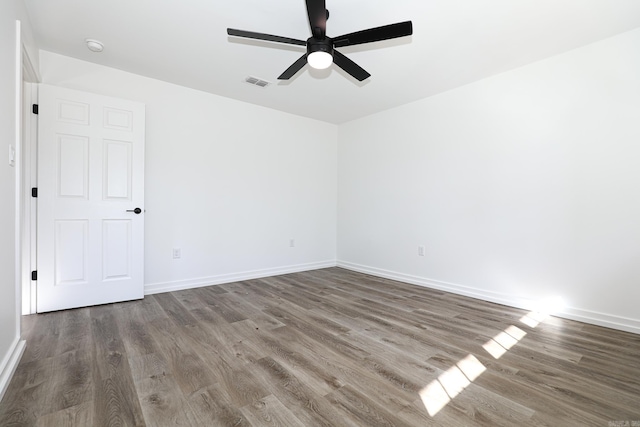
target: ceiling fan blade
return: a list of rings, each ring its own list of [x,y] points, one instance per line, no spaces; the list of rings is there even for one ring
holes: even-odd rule
[[[306,46],[306,41],[299,40],[290,38],[272,35],[254,32],[234,29],[228,27],[227,31],[228,35],[240,37],[247,38],[262,40],[281,43],[297,45]]]
[[[279,80],[287,80],[294,76],[307,62],[307,57],[306,53],[295,62],[278,77]]]
[[[359,81],[362,81],[370,77],[370,74],[354,62],[336,50],[333,50],[333,62],[342,69],[349,74]]]
[[[411,35],[413,32],[411,20],[399,23],[392,24],[360,31],[333,38],[334,46],[337,47],[342,47],[391,39]]]
[[[326,29],[327,13],[325,0],[306,0],[307,9],[310,26],[313,37],[321,39],[325,37]]]

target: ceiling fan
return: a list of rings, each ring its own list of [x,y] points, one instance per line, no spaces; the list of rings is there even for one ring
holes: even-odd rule
[[[408,21],[364,30],[332,38],[326,36],[326,22],[329,17],[329,12],[326,8],[324,0],[306,0],[307,10],[312,36],[305,41],[286,37],[229,28],[227,30],[228,35],[288,44],[306,46],[307,52],[282,73],[277,79],[286,81],[292,77],[307,63],[313,68],[324,69],[334,63],[356,79],[362,81],[371,76],[369,73],[334,48],[337,48],[391,39],[412,35],[412,22]]]

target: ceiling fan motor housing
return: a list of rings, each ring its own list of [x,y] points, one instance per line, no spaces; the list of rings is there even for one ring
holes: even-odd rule
[[[311,36],[307,41],[307,55],[316,52],[325,52],[333,56],[333,41],[330,37],[325,37],[322,39],[317,39]]]

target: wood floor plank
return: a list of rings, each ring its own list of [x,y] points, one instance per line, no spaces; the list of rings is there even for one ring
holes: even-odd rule
[[[148,296],[142,300],[24,317],[23,335],[28,346],[0,405],[0,426],[262,426],[488,426],[603,426],[640,421],[640,336],[553,317],[359,273],[337,267]]]
[[[191,289],[173,292],[171,293],[187,310],[191,311],[191,310],[207,308],[208,304],[197,294]],[[209,292],[210,295],[213,292]]]
[[[50,380],[51,373],[53,372],[54,361],[54,357],[49,357],[47,358],[39,359],[28,362],[21,361],[15,372],[12,380],[10,386],[12,390],[19,391],[37,386]],[[7,396],[14,396],[13,392]],[[0,404],[5,401],[4,399]]]
[[[513,375],[504,375],[500,373],[490,370],[477,379],[476,384],[481,387],[485,387],[490,386],[494,392],[507,397],[511,400],[527,407],[535,411],[534,415],[540,420],[539,422],[544,425],[570,425],[572,420],[580,425],[595,425],[602,424],[604,420],[600,417],[586,413],[573,405],[563,405],[553,396],[536,389],[528,385],[524,382],[519,382],[515,380]]]
[[[308,321],[295,316],[284,308],[280,307],[264,310],[269,314],[278,319],[282,322],[299,330],[308,336],[328,347],[336,352],[355,359],[366,357],[369,353],[362,349],[325,331],[321,328],[317,327],[312,323]]]
[[[546,351],[535,351],[519,346],[514,346],[501,360],[504,365],[519,366],[518,375],[525,377],[531,382],[537,382],[539,386],[544,388],[555,387],[558,391],[574,389],[576,384],[580,384],[587,394],[595,390],[600,395],[598,399],[616,405],[624,405],[636,400],[638,387],[634,384],[635,376],[627,381],[619,380],[599,370],[586,369],[578,364],[566,361],[561,357],[550,356]]]
[[[285,368],[272,358],[268,357],[258,361],[257,365],[261,370],[264,375],[264,379],[270,384],[273,394],[306,426],[318,426],[333,427],[347,425],[352,425],[352,423],[347,423],[336,414],[325,399],[317,395],[304,384],[303,384]]]
[[[347,332],[351,329],[326,317],[326,315],[316,315],[312,309],[316,307],[311,305],[311,309],[304,309],[294,302],[303,298],[291,298],[276,306],[269,306],[263,311],[268,313],[268,310],[272,309],[277,311],[279,309],[286,310],[287,314],[293,316],[298,319],[303,320],[314,325],[315,326],[330,332],[335,335]],[[285,324],[274,317],[271,317],[282,325]]]
[[[59,354],[57,350],[59,342],[60,329],[63,321],[63,314],[55,312],[42,314],[37,316],[38,318],[34,323],[25,351],[20,361],[26,363],[35,360],[39,360]]]
[[[147,327],[147,323],[144,319],[144,315],[141,311],[141,303],[136,302],[128,304],[127,310],[121,310],[118,316],[116,317],[123,342],[129,358],[159,352],[156,342],[150,334]]]
[[[224,391],[217,384],[195,392],[189,398],[190,406],[194,409],[194,413],[198,419],[201,426],[242,427],[258,427],[247,420],[241,409],[229,403],[228,399]]]
[[[167,363],[168,373],[172,375],[178,385],[184,394],[189,395],[195,391],[215,383],[214,374],[199,354],[195,352],[188,342],[186,338],[182,336],[178,327],[169,319],[158,319],[149,323],[149,331],[156,341],[159,349]]]
[[[259,347],[250,343],[252,337],[248,334],[237,334],[243,337],[241,341],[230,345],[226,342],[224,345],[217,340],[207,327],[182,328],[186,339],[190,339],[191,349],[200,354],[207,354],[207,365],[217,383],[225,389],[229,403],[238,407],[254,403],[260,399],[269,395],[269,391],[258,382],[254,376],[253,371],[250,365],[255,361],[264,356],[260,352]],[[239,322],[225,326],[233,330]]]
[[[83,353],[91,350],[92,341],[90,313],[89,308],[83,308],[79,309],[63,311],[62,316],[62,321],[60,328],[59,342],[57,346],[57,354],[62,354],[71,351],[77,350]]]
[[[276,319],[262,312],[262,310],[270,306],[264,302],[255,304],[249,300],[249,294],[239,294],[234,292],[230,292],[225,294],[225,298],[233,304],[236,308],[240,310],[248,316],[248,320],[251,320],[263,327],[270,329],[285,326]]]
[[[325,397],[337,410],[342,412],[350,421],[357,425],[364,425],[373,427],[382,426],[409,427],[410,425],[386,410],[386,409],[376,404],[354,388],[348,385],[346,385],[335,392]]]
[[[276,278],[271,278],[269,279],[262,279],[263,283],[261,287],[278,298],[289,302],[295,307],[299,309],[310,309],[314,307],[313,303],[302,296],[298,292],[292,293],[289,284]]]
[[[169,368],[164,356],[159,353],[151,353],[138,356],[129,357],[129,362],[132,378],[134,383],[147,378],[154,378],[158,376],[164,376],[169,372]]]
[[[429,415],[421,399],[417,399],[417,400],[406,406],[396,413],[395,415],[403,421],[412,426],[446,427],[461,425],[461,426],[470,425],[464,416],[454,413],[453,415],[445,409],[432,416]]]
[[[190,406],[184,394],[180,392],[180,388],[178,384],[171,375],[163,374],[146,377],[135,382],[136,391],[140,402],[145,421],[149,426],[162,425],[189,426],[198,426],[198,420]]]
[[[96,425],[94,420],[93,401],[87,401],[76,406],[69,407],[64,409],[41,417],[37,419],[36,427],[49,427],[53,426],[58,427],[83,427]]]
[[[128,362],[125,347],[119,332],[114,312],[110,306],[91,307],[92,332],[93,338],[92,369],[94,390],[93,403],[93,418],[96,425],[113,426],[125,425],[136,426],[145,426],[144,417],[141,410]]]
[[[350,384],[364,390],[376,390],[370,397],[381,405],[389,408],[393,411],[400,410],[415,398],[415,394],[406,389],[395,387],[376,373],[362,367],[362,359],[354,360],[345,357],[328,349],[322,350],[316,341],[307,337],[299,331],[291,328],[287,327],[272,331],[280,341],[290,342],[293,348],[312,363],[314,368],[307,371],[316,375],[334,390],[340,388],[346,384]]]
[[[334,376],[329,373],[316,363],[312,362],[307,356],[307,352],[301,349],[299,343],[291,345],[290,341],[280,339],[278,333],[273,330],[262,330],[256,329],[251,321],[236,322],[233,326],[239,328],[239,332],[257,345],[264,357],[270,356],[290,371],[302,382],[319,395],[324,395],[341,386],[341,383],[336,384]]]
[[[224,294],[213,293],[209,288],[200,288],[194,291],[208,306],[209,309],[230,323],[247,319],[248,318],[236,310],[230,305],[225,303],[223,299]]]
[[[145,322],[150,322],[154,320],[168,317],[167,314],[158,303],[157,299],[154,297],[145,297],[144,299],[136,301],[140,312]],[[120,303],[124,305],[117,304],[116,307],[128,307],[127,303]]]
[[[45,384],[39,384],[32,387],[20,390],[16,387],[9,386],[0,404],[0,426],[33,426],[41,416],[46,415],[41,412],[41,407],[48,395]]]
[[[93,394],[94,389],[91,358],[91,350],[86,349],[82,350],[73,350],[65,353],[54,358],[53,370],[51,374],[49,392],[42,409],[43,413],[50,413],[80,405],[88,401],[92,401],[94,397]]]
[[[242,413],[246,416],[250,423],[255,426],[288,427],[305,427],[305,425],[299,420],[276,398],[272,395],[270,395],[252,404],[241,408]]]
[[[205,336],[199,339],[199,345],[205,348],[205,354],[210,355],[216,355],[224,360],[226,365],[239,369],[242,364],[247,363],[251,363],[265,356],[255,344],[247,337],[239,334],[235,325],[240,324],[245,321],[237,322],[230,324],[207,308],[206,310],[196,310],[192,313],[200,320],[200,329],[190,329],[189,334],[194,339],[198,339],[199,336]]]
[[[198,322],[185,307],[185,306],[181,304],[173,294],[169,293],[155,294],[153,297],[167,314],[168,317],[174,321],[177,325],[184,326],[189,326],[194,325]]]
[[[114,375],[112,377],[94,381],[96,390],[94,397],[93,414],[96,425],[111,426],[145,426],[144,417],[139,404],[133,384],[121,378],[120,376]],[[136,395],[136,399],[131,398]]]

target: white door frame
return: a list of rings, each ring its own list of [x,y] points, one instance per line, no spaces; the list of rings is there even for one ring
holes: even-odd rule
[[[31,280],[31,272],[36,270],[36,231],[37,207],[36,200],[31,195],[31,189],[37,185],[37,117],[32,112],[32,105],[37,103],[37,83],[41,80],[24,44],[20,42],[21,54],[18,63],[21,70],[21,75],[18,81],[18,85],[20,92],[20,106],[17,106],[20,120],[19,122],[21,134],[18,140],[20,170],[16,172],[17,186],[16,217],[20,222],[18,226],[20,248],[16,247],[17,276],[21,284],[17,286],[17,296],[21,295],[21,302],[16,301],[22,315],[36,314],[36,282]]]
[[[23,174],[24,159],[22,155],[23,141],[23,81],[31,75],[38,76],[30,60],[24,45],[23,40],[21,21],[15,20],[15,54],[14,59],[15,75],[14,112],[15,118],[14,127],[15,131],[14,140],[9,143],[11,166],[15,167],[14,175],[15,179],[14,198],[14,269],[15,311],[15,333],[13,341],[6,356],[0,359],[0,398],[1,400],[18,365],[26,346],[25,340],[21,339],[21,315],[23,282],[22,273],[24,260],[23,255],[24,246],[23,241],[23,227],[28,221],[23,205],[24,201],[23,191],[25,184]]]

